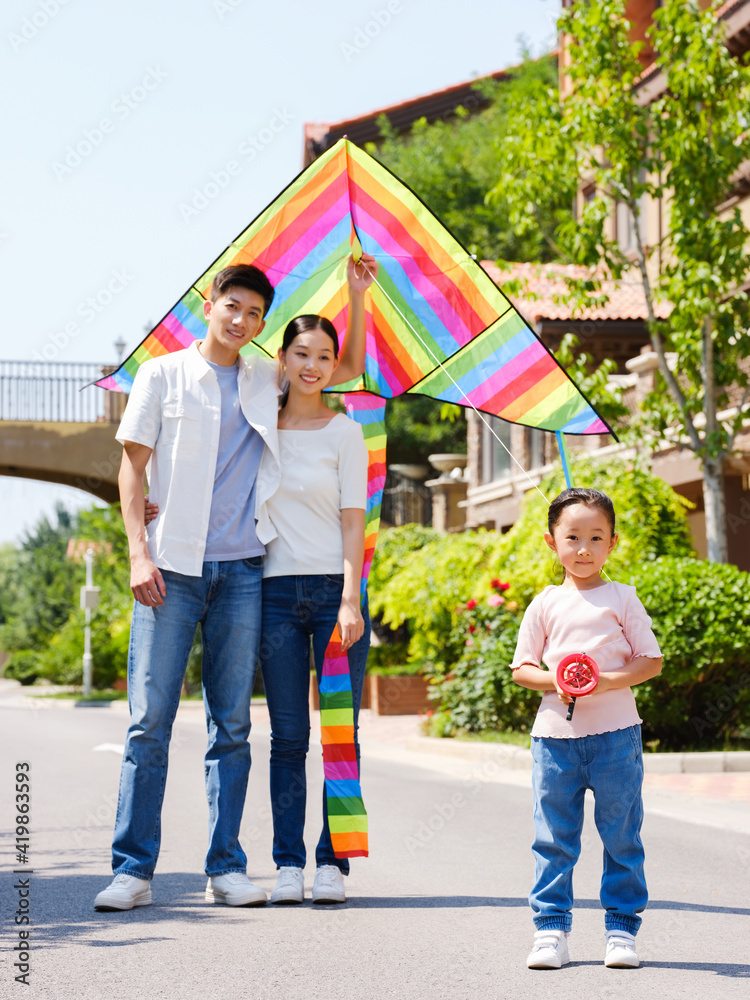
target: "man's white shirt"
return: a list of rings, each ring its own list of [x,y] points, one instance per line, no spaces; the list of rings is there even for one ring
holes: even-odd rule
[[[144,362],[137,372],[128,403],[115,438],[121,443],[130,441],[153,449],[147,469],[150,499],[160,506],[159,517],[148,526],[148,549],[155,566],[190,576],[201,576],[207,537],[220,435],[221,395],[216,375],[200,353],[197,340],[189,348]],[[280,484],[279,444],[277,431],[278,407],[277,362],[258,355],[238,359],[238,393],[243,415],[264,440],[264,454],[256,484],[256,528],[258,539],[265,544],[277,535],[266,510],[266,504]]]

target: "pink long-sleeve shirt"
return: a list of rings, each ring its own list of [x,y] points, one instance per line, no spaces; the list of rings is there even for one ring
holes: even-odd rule
[[[556,671],[559,662],[568,654],[585,653],[592,657],[601,671],[613,671],[623,667],[635,657],[662,657],[651,627],[651,621],[632,586],[609,582],[599,587],[584,591],[562,586],[549,586],[533,599],[526,611],[520,628],[512,669],[528,663]],[[571,721],[566,720],[567,706],[560,701],[556,692],[544,692],[531,735],[535,737],[577,738],[626,728],[641,722],[631,687],[627,687],[579,698]]]

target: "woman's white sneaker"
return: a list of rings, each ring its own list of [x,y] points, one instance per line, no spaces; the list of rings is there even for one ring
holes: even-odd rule
[[[346,901],[343,876],[339,868],[334,865],[324,865],[317,868],[312,893],[312,903],[341,903]]]
[[[527,967],[531,969],[557,969],[570,962],[567,942],[568,932],[555,929],[536,930],[534,937],[534,944],[527,960]]]
[[[274,904],[301,904],[304,900],[304,873],[302,868],[290,866],[282,866],[279,871],[276,887],[271,894],[270,902]]]

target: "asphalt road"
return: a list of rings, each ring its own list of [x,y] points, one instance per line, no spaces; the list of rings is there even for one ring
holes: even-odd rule
[[[200,709],[181,711],[174,731],[163,821],[162,852],[153,885],[154,905],[123,913],[95,913],[92,898],[110,881],[109,850],[126,716],[120,711],[92,708],[69,710],[1,707],[0,843],[3,847],[0,996],[119,1000],[139,998],[249,997],[289,1000],[399,997],[408,1000],[483,998],[664,998],[694,996],[702,999],[748,997],[750,921],[750,836],[652,815],[647,816],[644,833],[651,900],[638,941],[643,964],[639,970],[609,970],[603,967],[603,918],[598,899],[602,848],[589,820],[576,877],[577,902],[570,944],[572,964],[560,971],[528,971],[524,963],[534,932],[526,899],[532,876],[530,791],[524,786],[504,782],[494,769],[464,762],[449,767],[438,757],[429,765],[401,750],[373,757],[364,747],[363,785],[371,823],[371,858],[353,860],[346,905],[322,907],[308,902],[314,868],[308,863],[308,900],[303,906],[236,909],[205,904],[203,866],[207,819],[201,765],[205,732]],[[251,876],[269,892],[275,882],[267,801],[268,729],[260,724],[252,734],[254,761],[242,832]],[[32,782],[30,873],[14,874],[14,762],[30,761]],[[18,938],[19,881],[30,879],[30,989],[15,981]],[[311,753],[308,852],[312,858],[317,837],[322,770],[318,752]]]

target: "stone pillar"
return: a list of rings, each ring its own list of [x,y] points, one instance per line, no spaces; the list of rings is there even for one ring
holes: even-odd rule
[[[459,454],[437,454],[428,456],[430,462],[441,474],[437,479],[429,480],[424,484],[430,489],[432,496],[432,521],[434,529],[445,532],[450,532],[462,529],[466,522],[465,510],[458,504],[466,500],[468,483],[463,471],[467,463],[467,456]]]

